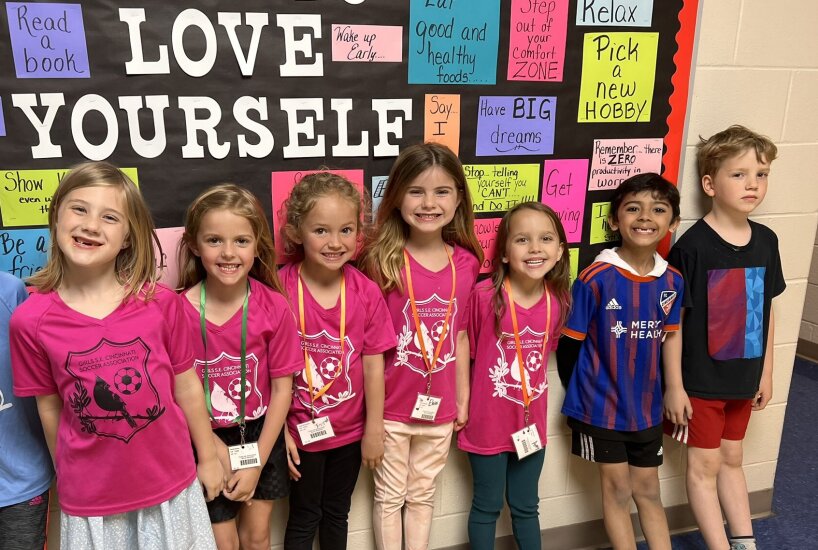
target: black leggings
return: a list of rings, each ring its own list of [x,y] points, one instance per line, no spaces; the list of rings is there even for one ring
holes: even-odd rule
[[[311,550],[316,532],[318,532],[320,548],[327,550],[343,550],[347,548],[348,516],[351,504],[351,498],[361,466],[361,442],[356,442],[333,449],[314,452],[299,450],[301,479],[291,484],[289,504],[289,516],[286,529],[284,544],[284,550]]]

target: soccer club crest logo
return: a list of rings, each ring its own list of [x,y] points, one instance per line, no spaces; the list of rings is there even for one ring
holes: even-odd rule
[[[115,438],[128,443],[132,437],[164,413],[165,409],[160,402],[157,390],[151,380],[147,365],[151,351],[140,338],[124,343],[115,343],[103,338],[96,346],[86,351],[69,353],[66,362],[66,369],[75,380],[73,391],[69,396],[69,405],[79,420],[83,432],[97,436]]]
[[[230,424],[240,414],[241,394],[241,358],[223,352],[213,360],[207,360],[208,376],[210,385],[212,414],[215,421],[224,424]],[[258,387],[257,381],[258,373],[258,358],[253,352],[246,356],[246,370],[244,390],[246,407],[246,419],[251,420],[259,418],[266,412],[267,406],[263,404],[263,397]],[[204,360],[195,359],[194,366],[201,378],[204,379]]]
[[[455,320],[457,316],[457,299],[452,306],[449,327],[444,337],[443,331],[448,303],[434,294],[429,299],[416,302],[420,326],[420,330],[416,331],[410,303],[408,299],[403,309],[404,321],[402,333],[398,335],[398,342],[396,352],[395,366],[405,366],[425,377],[428,373],[426,363],[423,359],[422,349],[425,348],[428,362],[431,362],[441,338],[445,338],[440,353],[432,369],[433,373],[442,370],[455,361],[454,331],[451,327],[456,325]],[[421,348],[421,338],[424,344]]]
[[[665,315],[669,315],[674,302],[677,296],[677,291],[662,291],[660,294],[660,298],[659,302],[662,309]]]
[[[315,394],[327,388],[313,403],[316,413],[336,407],[348,400],[354,398],[356,394],[353,389],[349,371],[349,364],[355,349],[349,337],[345,335],[343,353],[343,358],[341,354],[340,339],[330,335],[323,329],[320,333],[306,336],[302,341],[302,345],[306,346],[313,392]],[[306,368],[296,375],[295,380],[297,390],[296,395],[299,401],[308,409],[312,406],[308,401],[310,393],[308,377]]]
[[[523,406],[523,401],[521,371],[518,358],[513,334],[504,333],[496,343],[499,354],[495,365],[489,369],[488,374],[494,386],[492,397],[503,398]],[[520,339],[524,364],[522,371],[532,401],[537,399],[547,391],[547,357],[543,357],[542,348],[544,334],[533,331],[526,326],[520,333]]]

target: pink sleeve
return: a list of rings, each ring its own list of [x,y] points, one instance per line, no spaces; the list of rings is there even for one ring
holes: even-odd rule
[[[397,340],[391,317],[382,294],[373,283],[371,291],[365,292],[366,302],[364,340],[362,355],[374,355],[383,353],[397,346]]]
[[[39,325],[39,319],[33,319],[26,315],[25,310],[18,309],[12,315],[9,328],[10,351],[13,376],[13,391],[15,395],[22,397],[29,396],[58,394],[58,389],[54,379],[46,353],[42,348],[36,333]]]
[[[470,295],[468,307],[469,315],[468,320],[467,331],[469,339],[470,351],[470,356],[473,361],[476,357],[477,343],[479,340],[479,334],[483,324],[480,318],[480,314],[479,297],[480,289],[474,288]]]
[[[286,300],[282,295],[275,293],[268,312],[272,329],[272,336],[269,341],[267,353],[269,374],[271,378],[277,378],[289,375],[302,369],[304,365],[304,357],[302,352],[295,320],[292,313],[287,304]]]
[[[166,300],[167,304],[164,309],[165,318],[168,330],[167,339],[167,351],[174,374],[181,374],[194,366],[194,353],[191,339],[197,334],[193,331],[185,317],[181,301],[183,297],[168,289],[157,290],[157,299]]]
[[[562,327],[559,322],[559,321],[563,306],[559,300],[554,299],[552,304],[551,321],[551,326],[546,329],[549,330],[549,346],[548,344],[549,351],[556,351],[561,333]]]

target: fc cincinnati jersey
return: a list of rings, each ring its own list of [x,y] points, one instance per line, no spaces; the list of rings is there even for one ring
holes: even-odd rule
[[[573,285],[573,304],[570,316],[563,330],[563,335],[584,341],[568,388],[562,411],[565,415],[596,427],[620,431],[640,431],[660,424],[662,420],[661,368],[660,353],[664,333],[679,330],[683,288],[682,275],[657,257],[657,268],[649,276],[638,276],[626,269],[627,264],[619,260],[620,265],[604,262],[596,262],[583,271]]]

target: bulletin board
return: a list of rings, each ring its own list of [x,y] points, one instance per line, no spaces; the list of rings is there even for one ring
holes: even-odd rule
[[[519,201],[541,200],[557,210],[567,231],[574,274],[614,240],[605,220],[611,193],[623,179],[643,171],[658,171],[674,182],[678,178],[699,0],[276,0],[236,2],[131,0],[77,3],[4,2],[0,16],[0,268],[24,278],[43,266],[48,246],[47,213],[50,196],[69,167],[86,159],[107,160],[125,169],[139,185],[153,213],[165,251],[166,278],[174,280],[173,255],[187,205],[204,188],[227,180],[247,187],[260,197],[277,229],[276,211],[301,173],[323,167],[342,171],[378,204],[393,160],[404,147],[427,139],[444,143],[460,154],[475,205],[477,235],[489,258],[483,266],[488,271],[497,224],[503,213]]]

